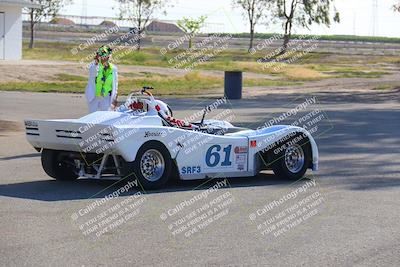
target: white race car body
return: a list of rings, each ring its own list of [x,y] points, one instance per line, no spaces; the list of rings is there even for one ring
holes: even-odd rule
[[[162,119],[157,113],[149,112],[141,113],[106,111],[108,112],[95,112],[79,119],[57,120],[25,120],[27,138],[30,144],[38,150],[43,149],[76,152],[84,156],[88,154],[108,155],[122,157],[127,163],[137,160],[137,152],[147,141],[156,141],[162,143],[168,150],[171,158],[176,164],[180,179],[185,180],[199,179],[211,177],[244,177],[253,176],[263,169],[263,159],[256,154],[265,152],[274,143],[285,138],[292,137],[296,134],[303,134],[308,140],[312,151],[309,168],[317,171],[318,165],[318,151],[317,146],[313,138],[305,129],[292,126],[279,125],[256,130],[252,130],[235,127],[227,121],[205,120],[202,124],[209,129],[223,131],[219,133],[196,130],[190,130],[178,127],[166,126]],[[80,172],[80,176],[85,176],[84,172]]]

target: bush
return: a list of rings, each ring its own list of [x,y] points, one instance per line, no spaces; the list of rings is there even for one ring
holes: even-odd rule
[[[112,28],[117,26],[114,22],[105,20],[98,25],[108,28]]]
[[[71,20],[64,18],[53,18],[49,23],[49,24],[66,25],[75,25],[75,23]]]

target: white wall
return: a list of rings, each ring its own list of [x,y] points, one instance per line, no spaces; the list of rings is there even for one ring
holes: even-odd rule
[[[5,6],[0,5],[0,12],[4,12],[5,16],[5,59],[18,60],[22,58],[22,16],[21,7]]]

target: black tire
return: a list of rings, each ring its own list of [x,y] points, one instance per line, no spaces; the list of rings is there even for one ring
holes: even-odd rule
[[[131,180],[137,178],[141,186],[145,189],[157,189],[163,187],[167,183],[170,178],[172,170],[173,162],[167,149],[162,143],[155,141],[149,141],[142,145],[138,151],[135,162],[122,162],[122,173],[124,178],[129,177],[127,178]],[[159,173],[160,177],[155,180],[151,180],[145,177],[145,173],[143,172],[141,167],[142,163],[142,157],[146,152],[157,153],[161,156],[164,163],[164,167],[163,171]]]
[[[62,181],[70,181],[77,180],[78,176],[71,167],[70,165],[66,164],[62,157],[62,152],[54,150],[43,149],[41,154],[41,158],[42,166],[47,175],[57,180]]]
[[[294,180],[298,180],[302,178],[310,165],[311,160],[312,156],[311,148],[308,137],[303,134],[298,133],[294,136],[284,141],[277,142],[272,150],[270,150],[270,157],[272,160],[272,169],[275,175],[280,178]],[[303,155],[303,161],[295,159],[297,158],[302,158],[296,155]],[[293,162],[297,162],[297,164],[291,165],[292,161]],[[291,161],[290,158],[291,154],[293,159],[295,160]],[[294,150],[296,152],[290,153]],[[293,153],[295,156],[293,157]]]

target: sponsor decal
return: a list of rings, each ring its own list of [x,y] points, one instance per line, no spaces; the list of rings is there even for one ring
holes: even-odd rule
[[[150,137],[164,137],[166,136],[166,132],[165,131],[159,132],[154,132],[146,131],[144,135],[145,138]]]
[[[30,127],[38,127],[38,122],[36,121],[25,121],[25,126]]]
[[[235,154],[240,154],[247,153],[247,146],[236,146],[234,150]]]
[[[251,148],[257,147],[257,141],[255,140],[251,140],[250,143],[250,147],[253,147]]]
[[[235,159],[236,169],[240,171],[247,169],[247,155],[245,154],[240,154],[236,155]]]

